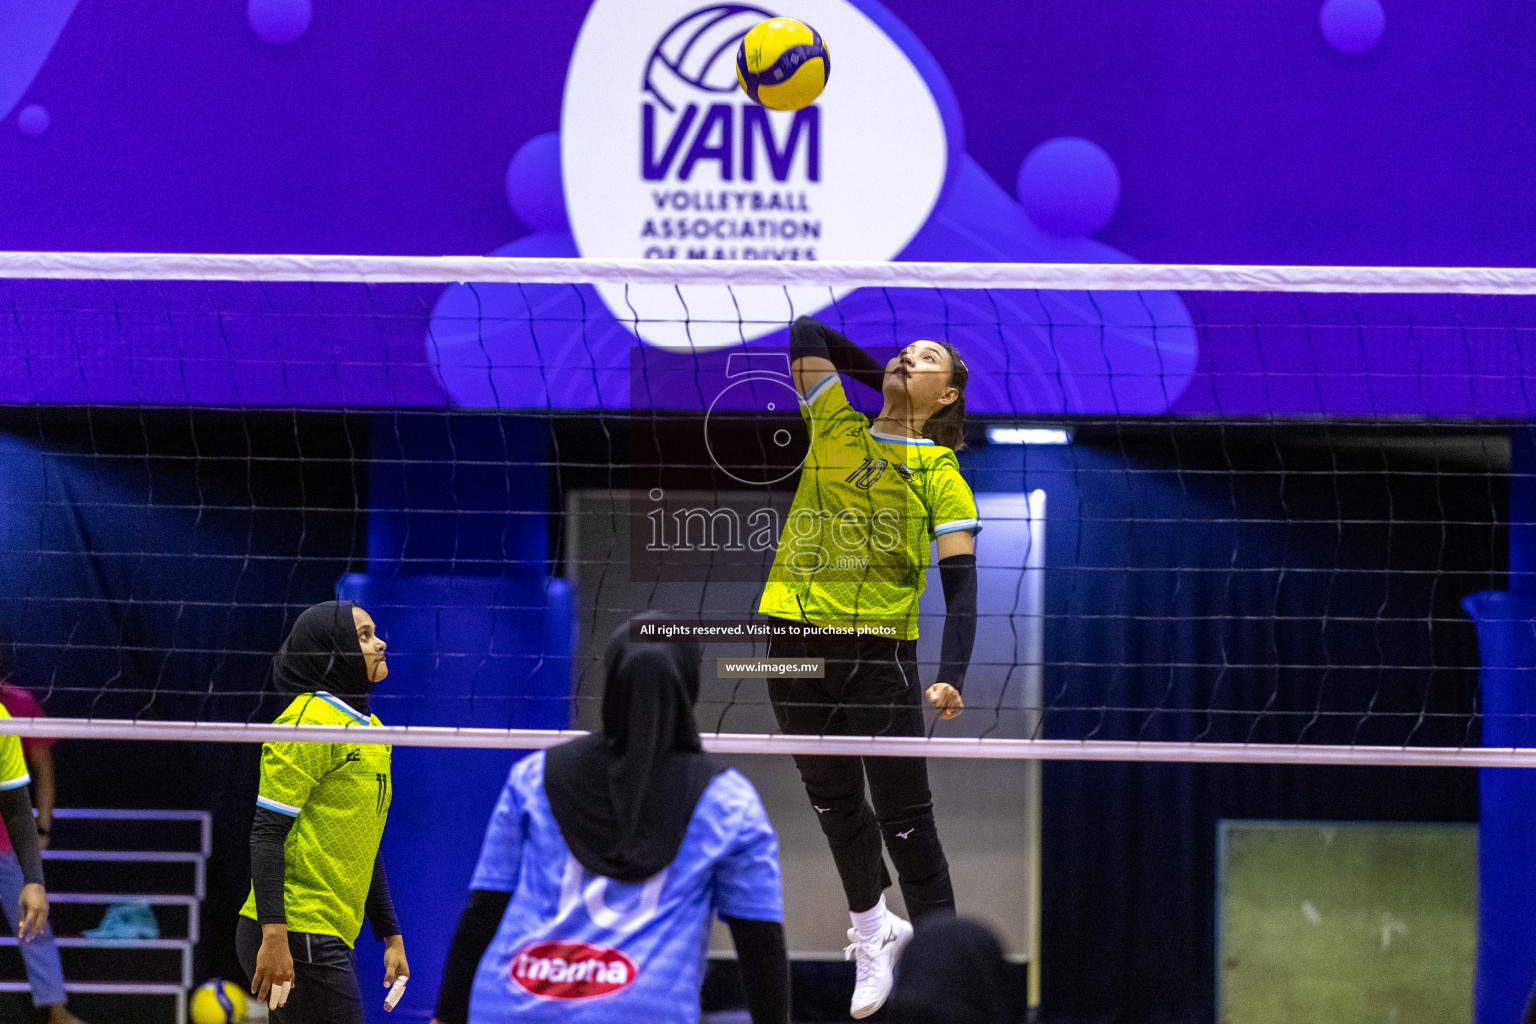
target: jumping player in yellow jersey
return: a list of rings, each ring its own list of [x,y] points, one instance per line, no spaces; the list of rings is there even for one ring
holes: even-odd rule
[[[770,695],[780,727],[791,734],[923,735],[923,696],[947,719],[963,710],[961,691],[975,637],[977,508],[953,452],[962,445],[966,367],[955,348],[945,341],[915,340],[884,366],[840,334],[806,316],[792,326],[790,358],[812,441],[758,611],[777,620],[857,631],[853,637],[773,640],[770,657],[825,658],[824,678],[771,679]],[[847,955],[858,962],[851,1016],[862,1019],[878,1010],[890,993],[895,963],[912,933],[911,925],[886,909],[883,891],[890,884],[881,848],[890,853],[910,915],[954,914],[954,897],[947,863],[937,834],[925,763],[921,758],[796,756],[795,761],[838,868],[852,918]],[[932,547],[936,548],[947,608],[937,681],[922,690],[916,662],[917,616]],[[882,392],[884,407],[872,423],[849,405],[838,373]]]
[[[273,1024],[362,1024],[364,1018],[352,951],[365,911],[376,936],[384,941],[385,986],[392,986],[410,973],[379,850],[390,799],[390,746],[366,741],[366,731],[381,724],[368,710],[368,693],[387,675],[386,646],[365,610],[349,602],[325,602],[303,611],[273,662],[272,681],[280,692],[297,695],[276,723],[341,726],[359,732],[356,743],[280,742],[263,745],[259,791],[251,841],[252,889],[237,924],[237,952],[256,996],[270,1004]]]

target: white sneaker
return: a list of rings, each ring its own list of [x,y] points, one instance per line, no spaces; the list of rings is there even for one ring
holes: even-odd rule
[[[850,928],[847,934],[852,943],[844,949],[845,959],[856,959],[856,980],[850,1011],[851,1018],[862,1019],[874,1013],[887,1001],[893,986],[895,965],[914,933],[910,923],[893,913],[887,912],[885,926],[872,938],[861,938],[857,930]]]

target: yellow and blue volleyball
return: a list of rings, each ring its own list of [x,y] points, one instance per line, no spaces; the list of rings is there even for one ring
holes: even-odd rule
[[[801,22],[786,18],[774,18],[758,24],[746,33],[737,52],[737,76],[739,84],[751,99],[773,110],[797,110],[814,102],[822,92],[830,74],[830,57],[825,43],[815,30]]]
[[[245,992],[234,983],[218,979],[212,979],[199,986],[193,991],[189,1004],[189,1014],[192,1024],[241,1024],[247,1020],[247,998]]]

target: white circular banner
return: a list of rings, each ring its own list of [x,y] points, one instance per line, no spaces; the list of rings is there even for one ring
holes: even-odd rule
[[[899,254],[926,221],[940,196],[949,165],[948,141],[941,111],[924,78],[896,42],[850,0],[797,0],[793,10],[692,0],[595,0],[580,30],[566,81],[561,124],[562,176],[573,236],[583,256],[662,259],[888,260]],[[740,343],[783,328],[793,317],[822,309],[844,292],[819,287],[600,285],[597,289],[613,315],[648,343],[665,348],[702,350]],[[798,112],[772,112],[750,101],[736,84],[735,59],[740,38],[757,22],[780,15],[801,19],[822,34],[832,60],[828,85],[817,103]]]

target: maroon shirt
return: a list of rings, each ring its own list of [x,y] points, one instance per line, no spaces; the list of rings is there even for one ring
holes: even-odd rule
[[[6,682],[0,682],[0,701],[12,717],[22,718],[47,717],[43,708],[30,691]],[[23,737],[21,741],[24,754],[30,759],[38,751],[50,748],[55,742],[54,738]],[[12,852],[13,848],[3,823],[0,821],[0,854]]]

